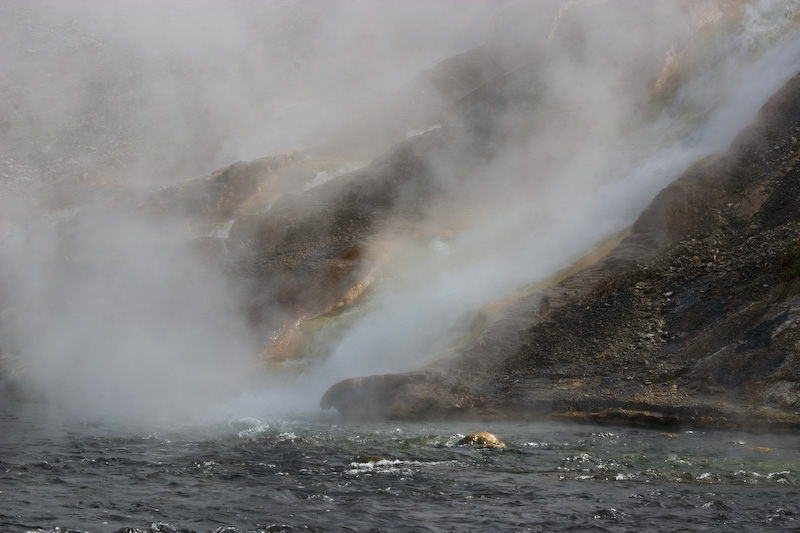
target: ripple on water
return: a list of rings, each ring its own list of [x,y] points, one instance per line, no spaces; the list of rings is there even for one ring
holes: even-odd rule
[[[176,530],[205,532],[220,528],[250,533],[280,526],[285,531],[397,529],[397,523],[422,530],[536,530],[559,531],[625,528],[651,530],[650,524],[669,524],[669,529],[699,530],[725,517],[726,530],[756,530],[767,526],[789,528],[798,527],[794,468],[800,458],[797,436],[763,437],[757,443],[774,451],[753,453],[744,446],[730,446],[731,439],[756,440],[726,433],[682,434],[668,438],[647,431],[597,430],[554,424],[496,424],[490,429],[509,446],[504,450],[479,450],[455,445],[462,435],[475,430],[459,424],[360,424],[322,420],[242,419],[207,428],[167,431],[145,437],[100,435],[77,427],[65,438],[37,440],[35,425],[11,427],[19,441],[2,449],[0,530],[21,533],[34,525],[48,528],[78,526],[81,531],[115,531],[125,528],[153,533],[152,524],[171,524]]]

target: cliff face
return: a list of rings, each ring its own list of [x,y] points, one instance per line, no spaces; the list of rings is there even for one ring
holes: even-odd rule
[[[769,427],[800,425],[800,363],[800,280],[787,270],[798,259],[787,254],[787,248],[800,232],[800,76],[793,78],[763,106],[754,125],[742,132],[727,153],[697,165],[660,192],[634,225],[629,236],[600,261],[553,286],[515,301],[476,341],[458,351],[453,358],[418,373],[350,379],[334,385],[321,400],[322,408],[334,407],[343,413],[413,419],[458,416],[481,417],[520,417],[555,416],[573,419],[712,426]]]

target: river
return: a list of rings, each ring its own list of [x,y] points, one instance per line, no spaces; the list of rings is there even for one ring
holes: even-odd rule
[[[0,416],[0,530],[7,532],[129,532],[404,531],[712,531],[797,530],[800,524],[799,436],[742,434],[722,431],[682,431],[670,434],[658,430],[576,425],[560,422],[526,422],[368,423],[348,422],[337,415],[309,414],[239,418],[225,417],[191,425],[137,428],[109,423],[64,422],[45,413],[39,406],[6,404]],[[508,445],[506,449],[480,449],[456,444],[465,433],[489,429]]]

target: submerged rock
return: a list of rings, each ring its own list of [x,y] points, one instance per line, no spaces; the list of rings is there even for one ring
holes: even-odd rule
[[[488,432],[480,432],[478,433],[469,434],[459,440],[458,445],[462,446],[467,445],[473,446],[479,448],[490,448],[503,449],[507,446],[493,434]]]

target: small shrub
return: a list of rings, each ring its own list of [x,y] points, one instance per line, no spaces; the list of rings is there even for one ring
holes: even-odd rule
[[[781,273],[783,280],[788,281],[800,277],[800,237],[792,240],[785,246],[783,256],[781,260]]]

